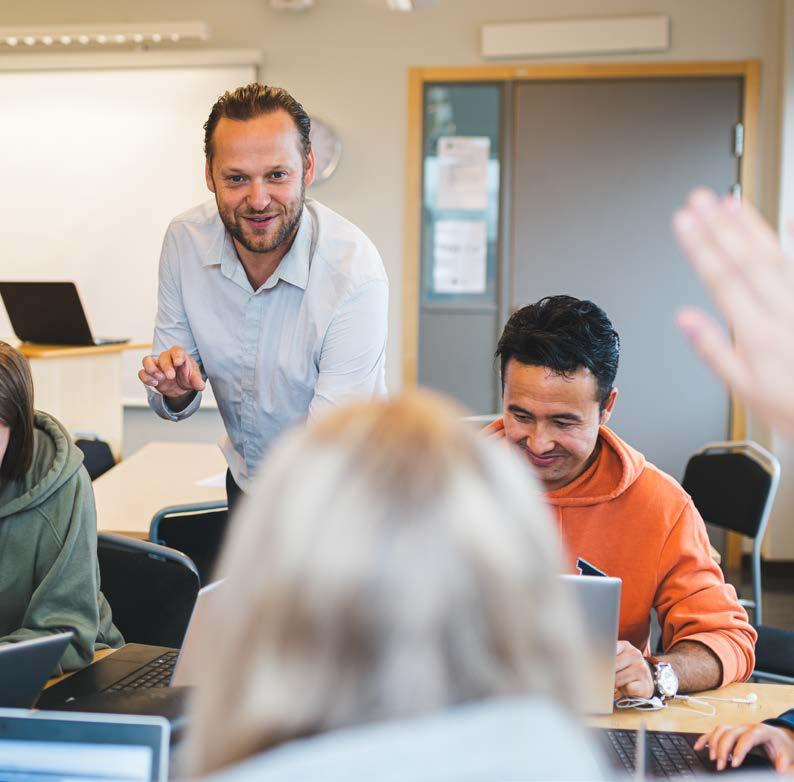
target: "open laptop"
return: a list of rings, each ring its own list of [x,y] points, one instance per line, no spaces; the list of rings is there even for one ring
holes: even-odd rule
[[[709,760],[708,749],[696,752],[693,747],[701,733],[648,731],[643,722],[639,730],[603,728],[591,728],[605,752],[607,760],[615,770],[630,773],[636,782],[651,779],[708,774],[739,772],[762,768],[769,770],[773,765],[764,754],[748,754],[741,768],[733,769],[729,767],[718,773],[715,762]]]
[[[620,602],[622,581],[618,578],[587,575],[562,575],[561,579],[565,588],[569,589],[578,606],[591,665],[591,679],[589,685],[581,695],[576,709],[583,714],[611,714],[613,709],[615,673],[615,658],[618,633]]]
[[[42,690],[48,678],[53,675],[72,638],[72,632],[64,632],[12,643],[0,645],[0,707],[17,708],[30,708]]]
[[[67,714],[55,712],[35,712],[13,709],[0,709],[0,780],[82,782],[120,782],[166,782],[168,777],[169,725],[163,718],[120,715]]]
[[[115,694],[136,693],[155,688],[192,686],[196,684],[196,655],[202,644],[202,639],[212,632],[210,625],[213,604],[221,593],[222,579],[199,590],[181,649],[131,643],[45,690],[35,705],[40,709],[103,709],[103,696],[107,696],[107,705],[121,709],[121,701]],[[140,709],[145,710],[144,698],[139,698]],[[149,703],[157,708],[158,703]]]
[[[89,345],[124,344],[130,339],[93,338],[76,286],[73,282],[0,282],[0,293],[13,329],[17,337],[22,341],[43,344],[84,346]]]

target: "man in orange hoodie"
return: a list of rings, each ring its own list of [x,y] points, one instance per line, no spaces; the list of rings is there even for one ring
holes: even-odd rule
[[[753,670],[756,634],[735,594],[712,559],[704,522],[687,494],[675,480],[646,461],[644,457],[606,427],[619,393],[613,384],[618,369],[619,337],[605,313],[593,303],[568,296],[553,296],[518,310],[508,321],[498,347],[503,382],[504,415],[485,430],[520,447],[544,486],[572,562],[581,557],[607,574],[623,579],[615,685],[624,695],[643,697],[704,690],[747,679]],[[650,609],[657,609],[662,631],[663,655],[650,656]]]

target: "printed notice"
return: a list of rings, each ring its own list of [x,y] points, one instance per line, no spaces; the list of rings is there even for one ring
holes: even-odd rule
[[[434,247],[433,288],[436,293],[456,293],[479,294],[486,292],[487,251],[486,221],[448,220],[436,221],[434,228]]]
[[[440,210],[485,210],[487,206],[487,173],[490,148],[490,139],[486,137],[443,136],[438,139],[437,149],[439,178],[438,183],[436,208]]]

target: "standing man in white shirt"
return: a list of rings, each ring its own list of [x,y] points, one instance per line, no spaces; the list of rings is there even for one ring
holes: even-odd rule
[[[378,251],[361,230],[317,201],[305,199],[305,188],[314,180],[315,166],[309,135],[311,121],[301,105],[283,89],[254,83],[221,95],[205,124],[206,183],[216,198],[174,218],[166,232],[160,262],[158,304],[152,355],[145,358],[138,376],[147,387],[150,407],[161,417],[179,422],[198,409],[206,379],[211,383],[227,433],[223,449],[228,464],[227,493],[232,506],[271,444],[282,431],[327,407],[359,397],[386,393],[384,373],[389,283]]]

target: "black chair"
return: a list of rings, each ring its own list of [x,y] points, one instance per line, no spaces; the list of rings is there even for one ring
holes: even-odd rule
[[[181,646],[200,586],[198,572],[190,558],[178,551],[148,542],[110,533],[99,533],[97,546],[102,590],[112,609],[114,623],[128,642],[165,646],[177,648]]]
[[[775,627],[763,626],[757,626],[758,640],[756,646],[756,663],[753,678],[757,680],[778,682],[788,684],[794,684],[794,631]]]
[[[162,509],[155,514],[150,524],[149,538],[152,542],[182,551],[195,563],[202,585],[209,584],[217,557],[223,542],[228,522],[229,515],[226,500],[171,506]]]
[[[742,604],[753,609],[754,625],[762,624],[761,546],[780,477],[780,464],[775,456],[751,440],[708,443],[688,460],[682,484],[705,521],[712,525],[753,539],[752,560],[752,600],[740,600]]]
[[[115,459],[108,443],[89,433],[79,433],[73,434],[75,444],[84,454],[84,465],[92,481],[112,468],[116,463]]]

